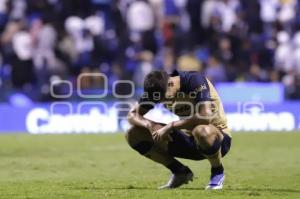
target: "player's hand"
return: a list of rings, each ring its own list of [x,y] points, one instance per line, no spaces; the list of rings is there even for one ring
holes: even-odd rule
[[[167,125],[162,128],[153,132],[153,139],[158,142],[169,141],[171,141],[172,143],[173,140],[170,134],[172,130],[172,125]]]

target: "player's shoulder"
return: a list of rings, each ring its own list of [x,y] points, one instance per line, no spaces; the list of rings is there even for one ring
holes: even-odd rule
[[[199,82],[203,81],[204,82],[206,81],[206,77],[205,76],[202,72],[196,71],[181,71],[183,72],[178,72],[179,75],[184,79],[190,81],[195,81]]]
[[[194,90],[198,88],[202,88],[203,89],[208,88],[208,84],[207,80],[205,76],[202,72],[194,71],[188,71],[186,72],[179,72],[180,77],[181,81],[181,85],[183,89],[188,90]]]

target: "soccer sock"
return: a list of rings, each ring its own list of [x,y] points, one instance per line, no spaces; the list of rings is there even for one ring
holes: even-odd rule
[[[211,174],[217,175],[220,174],[224,173],[224,168],[222,164],[221,166],[213,168],[215,167],[212,167],[211,170]]]
[[[166,166],[167,168],[171,170],[171,172],[175,174],[178,173],[183,173],[187,171],[189,169],[177,160],[175,158],[173,162],[172,160],[172,163]]]

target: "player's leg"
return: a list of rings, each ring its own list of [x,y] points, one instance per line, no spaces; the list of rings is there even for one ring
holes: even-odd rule
[[[222,189],[223,183],[225,177],[224,172],[224,168],[222,162],[222,158],[221,147],[223,142],[224,136],[222,132],[214,126],[212,125],[199,125],[193,129],[192,134],[199,149],[204,156],[206,156],[209,161],[211,165],[211,179],[209,185],[206,187],[209,189]]]
[[[164,143],[155,143],[149,130],[145,128],[133,126],[127,132],[125,137],[128,143],[131,147],[142,155],[154,161],[163,165],[171,170],[172,174],[171,178],[167,184],[160,188],[176,188],[189,181],[193,179],[193,174],[190,169],[181,163],[173,157],[167,152],[167,147],[164,147]]]
[[[201,153],[200,153],[197,145],[195,141],[194,137],[187,134],[180,130],[174,130],[171,135],[173,141],[168,143],[168,153],[172,156],[177,158],[181,158],[193,160],[199,160],[208,159]]]
[[[210,161],[212,168],[217,168],[221,166],[222,166],[221,153],[221,144],[223,140],[223,134],[220,132],[221,131],[212,125],[199,125],[193,129],[192,134],[194,137],[196,143],[201,151],[207,158]]]
[[[156,145],[153,140],[152,137],[151,133],[145,128],[133,126],[126,132],[125,136],[128,143],[131,147],[142,155],[156,162],[166,166],[172,163],[174,158],[168,155],[163,148]]]

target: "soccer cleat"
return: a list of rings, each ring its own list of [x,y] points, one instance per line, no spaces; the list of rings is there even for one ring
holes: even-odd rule
[[[167,184],[160,187],[157,189],[171,189],[179,187],[183,185],[183,184],[187,184],[190,182],[188,181],[193,181],[193,172],[188,168],[187,167],[187,171],[183,173],[173,174],[172,174],[170,179]]]
[[[223,173],[219,174],[212,174],[209,184],[206,186],[206,190],[221,190],[223,187],[223,183],[225,179],[225,174]]]

